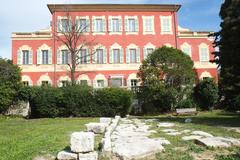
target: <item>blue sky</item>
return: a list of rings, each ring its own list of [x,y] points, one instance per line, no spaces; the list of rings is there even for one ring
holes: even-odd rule
[[[49,27],[51,15],[46,5],[46,4],[51,3],[114,3],[121,4],[119,3],[146,4],[181,4],[182,6],[178,13],[179,25],[185,28],[188,28],[195,31],[217,31],[220,29],[219,25],[220,23],[219,12],[221,4],[225,0],[5,0],[1,2],[0,19],[1,24],[0,35],[0,56],[6,58],[11,58],[11,32],[30,32]]]

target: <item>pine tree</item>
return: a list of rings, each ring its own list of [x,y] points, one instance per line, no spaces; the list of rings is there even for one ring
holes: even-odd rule
[[[221,25],[221,30],[214,34],[215,38],[215,45],[219,48],[219,52],[214,52],[215,57],[215,61],[220,69],[220,73],[219,86],[220,92],[222,99],[221,103],[224,108],[230,110],[235,111],[240,109],[240,0],[225,0],[221,7],[220,16],[222,20]]]

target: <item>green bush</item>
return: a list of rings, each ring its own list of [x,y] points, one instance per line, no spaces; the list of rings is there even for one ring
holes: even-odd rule
[[[116,88],[107,88],[95,90],[91,87],[83,85],[77,85],[73,86],[68,86],[60,88],[49,87],[32,87],[31,89],[27,88],[18,95],[24,99],[29,98],[32,111],[31,118],[50,117],[70,117],[68,116],[79,117],[112,116],[119,115],[124,116],[129,113],[130,113],[132,101],[132,96],[131,92],[124,89]]]
[[[30,98],[31,113],[31,117],[34,118],[52,117],[56,117],[62,114],[60,113],[64,110],[62,104],[62,98],[63,96],[61,90],[57,88],[51,87],[45,86],[47,87],[33,87],[32,90],[32,94]]]
[[[177,103],[176,109],[177,108],[192,108],[196,107],[194,102],[190,97],[185,99],[184,99]]]
[[[105,88],[103,89],[97,90],[95,93],[95,101],[97,105],[98,103],[98,108],[101,110],[98,112],[101,112],[103,116],[111,116],[118,115],[125,116],[125,115],[130,113],[131,111],[132,98],[132,94],[130,91],[118,88]]]
[[[194,91],[194,98],[196,102],[200,108],[200,109],[205,110],[209,110],[213,108],[217,102],[218,98],[218,88],[216,84],[213,80],[213,79],[208,78],[201,81],[195,86]]]
[[[17,91],[18,89],[21,85],[20,78],[21,80],[20,69],[17,65],[13,65],[12,62],[12,61],[5,59],[0,58],[0,114],[5,112],[10,106],[14,101],[17,96]]]
[[[143,90],[139,93],[138,97],[140,100],[142,104],[143,114],[154,114],[159,113],[168,112],[172,110],[176,102],[176,98],[175,98],[177,93],[175,89],[173,87],[169,87],[163,84],[160,84],[160,85],[152,87],[147,86],[143,87]]]

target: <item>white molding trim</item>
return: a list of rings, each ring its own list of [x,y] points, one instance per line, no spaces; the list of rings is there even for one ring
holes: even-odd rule
[[[52,84],[52,80],[51,79],[48,75],[48,73],[41,75],[38,80],[37,83],[37,85],[41,86],[42,85],[42,81],[47,81],[51,84]]]
[[[26,75],[22,75],[21,78],[22,83],[23,81],[27,81],[29,84],[30,87],[31,85],[32,87],[33,83],[31,79],[30,76]]]
[[[115,43],[109,47],[111,48],[109,49],[122,49],[122,46],[117,43]]]
[[[133,49],[131,48],[135,49],[140,48],[135,44],[132,43],[127,46],[128,49]]]
[[[156,47],[156,46],[151,43],[150,41],[149,44],[148,42],[145,46],[144,44],[144,49],[151,48],[153,48],[155,51]]]
[[[173,33],[173,27],[172,20],[172,16],[159,16],[160,20],[160,24],[161,30],[160,31],[161,35],[172,35]],[[168,32],[163,32],[163,19],[168,19],[170,22],[170,31]]]
[[[51,50],[51,47],[44,43],[45,44],[42,44],[39,48],[38,46],[38,50]]]
[[[184,48],[188,48],[190,51],[189,56],[192,57],[192,49],[191,45],[186,42],[184,42],[180,47],[183,52]]]
[[[206,77],[212,78],[212,76],[209,72],[205,71],[201,73],[200,78],[200,79],[204,79],[202,78]]]
[[[29,51],[33,49],[29,46],[27,45],[23,45],[20,47],[18,48],[22,51],[23,50],[29,50]]]
[[[79,75],[78,79],[77,77],[77,82],[81,83],[79,82],[82,80],[87,80],[88,85],[91,86],[91,81],[89,77],[87,76],[89,75],[84,74],[80,74],[82,75]]]
[[[155,35],[155,21],[154,20],[155,16],[142,16],[142,20],[143,30],[143,35]],[[144,31],[146,30],[145,26],[146,28],[145,23],[146,19],[151,19],[152,23],[152,31]]]

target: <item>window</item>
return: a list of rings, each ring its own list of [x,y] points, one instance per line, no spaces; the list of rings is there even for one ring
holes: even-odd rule
[[[133,87],[137,86],[137,79],[131,79],[131,87]]]
[[[70,24],[71,26],[70,21],[71,20],[69,20],[65,18],[66,19],[58,19],[58,32],[65,32],[70,31],[71,27]]]
[[[112,78],[111,81],[111,86],[114,87],[121,87],[122,85],[122,78]]]
[[[152,48],[146,48],[145,51],[144,58],[147,58],[149,54],[151,54],[152,53],[154,49]]]
[[[120,31],[119,24],[119,19],[114,19],[116,18],[112,19],[112,32],[119,32]]]
[[[128,19],[128,22],[129,30],[127,31],[131,32],[135,32],[136,30],[136,28],[135,19]]]
[[[42,86],[48,86],[49,84],[49,82],[47,81],[43,81],[41,82]]]
[[[113,49],[113,63],[120,63],[120,49]]]
[[[209,61],[209,59],[208,48],[206,47],[201,47],[200,50],[200,61],[205,62]]]
[[[29,64],[29,51],[27,50],[22,50],[23,58],[22,64]]]
[[[154,20],[152,16],[150,17],[144,17],[143,22],[143,26],[144,24],[143,29],[144,27],[144,32],[153,32],[154,30]]]
[[[103,19],[96,19],[96,32],[103,32]]]
[[[80,58],[79,56],[80,60],[80,64],[86,64],[87,63],[87,59],[89,59],[86,57],[90,55],[87,55],[87,50],[85,49],[81,49],[80,52]]]
[[[101,64],[103,64],[103,49],[97,49],[95,54],[96,54],[97,59],[96,62],[96,63]]]
[[[77,25],[79,28],[78,27],[79,30],[77,31],[82,32],[87,32],[87,26],[88,28],[87,23],[87,19],[77,19]]]
[[[160,16],[161,22],[161,33],[164,34],[172,34],[172,20],[171,16]]]
[[[62,64],[68,64],[69,62],[69,55],[68,50],[62,50],[62,54],[61,52],[62,56]]]
[[[48,64],[48,58],[49,54],[48,56],[48,50],[42,50],[42,64]]]
[[[102,88],[104,87],[104,80],[97,80],[97,87]]]
[[[182,50],[184,53],[190,56],[191,56],[191,51],[190,47],[183,47]]]
[[[130,63],[136,63],[137,62],[136,57],[136,49],[131,49],[129,50],[130,54]]]
[[[88,84],[87,80],[80,80],[80,85],[87,85]]]
[[[61,82],[62,86],[61,84],[62,87],[66,87],[68,83],[68,81],[66,80],[62,80]]]
[[[29,82],[27,81],[22,81],[23,85],[25,86],[29,86]]]

